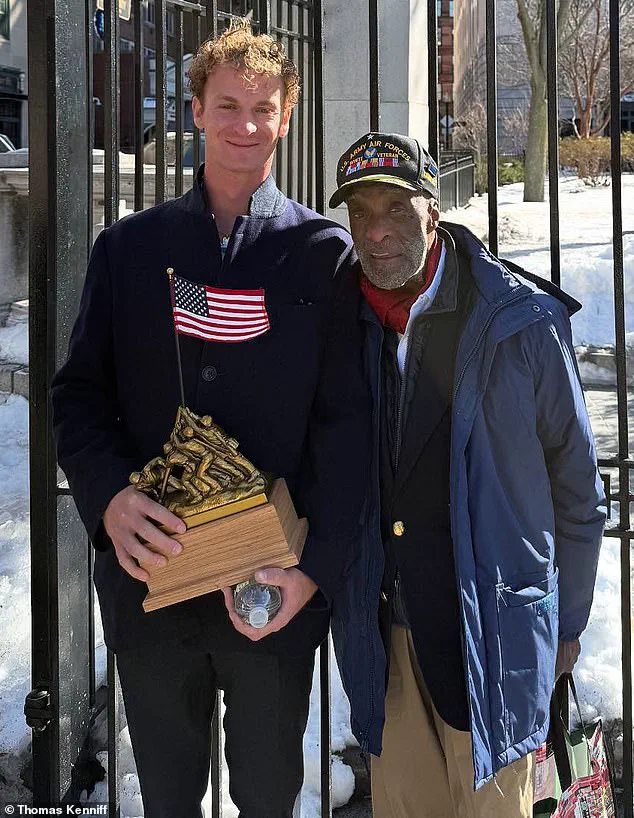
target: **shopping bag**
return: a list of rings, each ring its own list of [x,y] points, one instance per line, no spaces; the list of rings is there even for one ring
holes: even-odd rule
[[[586,725],[582,718],[574,680],[570,674],[563,681],[570,690],[578,713],[581,726],[570,732],[563,721],[561,714],[562,709],[561,692],[566,689],[559,686],[552,695],[550,726],[546,744],[539,748],[536,755],[533,818],[614,818],[615,814],[612,773],[604,741],[601,719]]]

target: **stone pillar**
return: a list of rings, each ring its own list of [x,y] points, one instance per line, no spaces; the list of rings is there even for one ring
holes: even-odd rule
[[[324,58],[326,193],[329,198],[336,185],[336,164],[339,157],[352,141],[369,131],[369,57],[368,4],[363,0],[353,0],[343,3],[326,0],[324,4]],[[385,132],[398,132],[412,135],[427,144],[428,113],[427,100],[427,3],[414,0],[384,0],[380,5],[379,51],[381,80],[380,129]],[[343,206],[335,210],[329,210],[328,215],[347,226],[347,211]]]

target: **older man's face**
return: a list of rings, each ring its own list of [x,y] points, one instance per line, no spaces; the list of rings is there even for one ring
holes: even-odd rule
[[[439,217],[438,205],[433,199],[390,184],[380,183],[358,184],[347,199],[351,232],[365,275],[374,285],[387,290],[396,289],[408,284],[414,288],[419,286],[428,251],[433,242]]]

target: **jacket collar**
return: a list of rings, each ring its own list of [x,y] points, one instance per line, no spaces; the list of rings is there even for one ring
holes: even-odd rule
[[[278,217],[284,212],[288,198],[277,188],[273,175],[269,175],[253,194],[249,204],[249,216],[255,218],[266,219]],[[205,214],[211,211],[204,182],[204,172],[205,164],[203,163],[198,170],[193,188],[181,198],[182,205],[190,212],[195,213]]]
[[[438,234],[444,245],[445,251],[444,267],[439,287],[431,306],[425,311],[424,316],[436,314],[455,312],[458,305],[458,278],[459,270],[455,244],[451,235],[439,227]]]

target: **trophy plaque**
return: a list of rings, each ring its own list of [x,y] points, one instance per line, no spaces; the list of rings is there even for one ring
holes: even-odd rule
[[[166,566],[142,565],[149,575],[148,583],[149,592],[142,605],[146,612],[168,606],[246,580],[262,567],[291,567],[298,564],[308,530],[307,519],[298,519],[284,479],[268,479],[238,451],[238,442],[229,436],[207,415],[201,417],[181,405],[170,439],[163,447],[163,455],[153,458],[142,470],[131,475],[129,480],[137,489],[163,505],[185,522],[188,530],[183,534],[169,534],[184,547],[180,554],[169,557]]]

